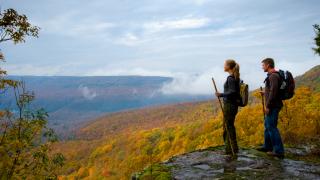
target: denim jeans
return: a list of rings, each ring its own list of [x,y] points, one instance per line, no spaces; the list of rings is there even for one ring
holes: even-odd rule
[[[270,108],[269,114],[266,115],[264,123],[265,128],[264,133],[264,148],[278,154],[284,154],[284,149],[283,145],[279,131],[277,127],[278,120],[278,116],[280,111],[280,108],[272,108],[271,110]]]

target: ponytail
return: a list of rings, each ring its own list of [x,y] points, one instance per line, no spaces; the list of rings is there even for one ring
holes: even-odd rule
[[[236,61],[232,59],[227,59],[229,60],[226,60],[227,65],[229,66],[233,73],[232,73],[236,80],[240,80],[240,67],[238,63],[236,63]]]
[[[240,78],[240,67],[238,63],[237,62],[233,70],[233,74],[238,81]]]

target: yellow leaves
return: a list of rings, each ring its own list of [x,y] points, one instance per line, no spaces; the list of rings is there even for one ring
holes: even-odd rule
[[[78,178],[83,178],[88,176],[89,174],[89,172],[87,168],[82,167],[78,170],[77,175]]]
[[[1,79],[0,77],[0,89],[3,89],[7,87],[7,86],[12,87],[14,88],[19,86],[21,82],[13,80],[7,79]]]
[[[6,115],[6,111],[1,111],[0,109],[0,118],[5,116]]]
[[[168,151],[171,146],[171,144],[169,140],[165,140],[167,141],[163,141],[159,143],[159,149],[161,149],[166,152]]]
[[[113,148],[113,145],[111,144],[109,144],[105,146],[102,148],[102,150],[105,154],[106,153],[110,152]]]
[[[94,175],[96,172],[96,168],[94,167],[90,167],[89,170],[89,177],[94,177]]]
[[[107,144],[103,146],[98,148],[91,154],[91,158],[96,158],[97,156],[105,154],[109,152],[113,149],[113,144],[111,143],[112,144]]]
[[[25,42],[25,38],[29,36],[38,37],[38,33],[40,29],[40,28],[36,26],[32,26],[28,21],[28,19],[25,14],[20,14],[15,10],[10,8],[5,10],[0,15],[0,22],[2,31],[4,32],[0,39],[0,43],[3,42],[8,41],[12,41],[16,44],[17,43]]]
[[[4,61],[4,56],[2,52],[0,52],[0,61]],[[1,73],[0,72],[0,74],[1,74]]]
[[[202,149],[211,146],[223,145],[222,132],[222,112],[218,109],[211,111],[212,103],[205,103],[191,108],[186,111],[170,111],[172,117],[177,118],[183,117],[184,121],[175,121],[169,125],[164,123],[156,126],[157,128],[133,129],[119,133],[109,137],[92,150],[90,164],[81,165],[83,169],[79,169],[78,175],[89,173],[88,177],[92,177],[95,175],[107,175],[112,179],[126,179],[131,173],[142,169],[151,162],[155,162],[167,159],[174,155],[185,153],[193,149]],[[313,136],[320,132],[320,115],[319,111],[320,93],[316,93],[307,88],[298,88],[294,97],[286,102],[287,112],[284,107],[280,113],[279,128],[284,139],[285,143],[290,143],[300,138],[306,141],[308,137]],[[243,146],[254,146],[263,143],[264,124],[261,101],[257,101],[245,107],[240,109],[235,123],[239,144]],[[147,154],[148,149],[151,149],[153,153]],[[160,112],[165,115],[166,119],[169,116],[164,112]],[[254,96],[260,97],[257,91]],[[170,116],[169,121],[173,121]]]
[[[256,90],[254,91],[253,91],[252,95],[256,98],[261,99],[261,97],[260,90]]]
[[[7,75],[7,71],[0,69],[0,76],[4,76]]]
[[[316,136],[318,132],[320,132],[319,120],[320,118],[319,107],[320,109],[319,100],[320,93],[318,92],[311,91],[310,88],[302,87],[296,90],[295,96],[291,99],[285,102],[285,106],[280,114],[282,121],[280,124],[283,136],[287,143],[305,142],[310,138]]]

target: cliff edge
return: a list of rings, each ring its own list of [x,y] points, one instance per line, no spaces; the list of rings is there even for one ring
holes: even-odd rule
[[[262,152],[251,149],[242,148],[239,153],[237,159],[231,160],[224,155],[223,146],[219,147],[213,147],[184,154],[173,157],[164,162],[150,166],[143,171],[133,175],[131,179],[175,179],[179,180],[194,179],[320,179],[320,169],[319,156],[313,152],[313,150],[309,148],[286,148],[286,157],[282,159],[271,157]]]

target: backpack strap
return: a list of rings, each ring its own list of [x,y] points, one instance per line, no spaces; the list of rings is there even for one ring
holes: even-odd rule
[[[268,80],[269,82],[269,77],[273,74],[275,73],[279,75],[280,81],[282,78],[281,73],[278,71],[274,71],[269,74],[268,75],[265,79],[264,82],[265,84]]]

